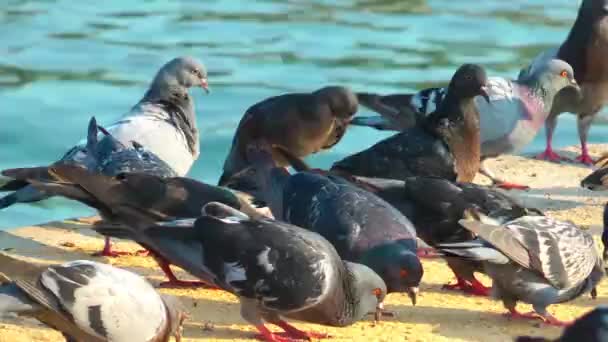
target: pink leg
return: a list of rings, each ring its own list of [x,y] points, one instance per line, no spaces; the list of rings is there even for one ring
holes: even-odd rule
[[[261,341],[270,342],[295,342],[298,340],[287,337],[283,337],[273,333],[269,330],[262,324],[256,326],[256,327],[260,333],[260,334],[256,335],[255,338]]]
[[[202,287],[210,289],[218,289],[216,286],[207,284],[207,283],[200,281],[189,281],[179,280],[175,275],[171,269],[169,263],[163,258],[150,251],[150,254],[154,257],[162,271],[164,272],[168,280],[159,284],[159,287],[164,288],[193,288]]]
[[[547,128],[548,130],[546,138],[546,148],[544,152],[536,156],[536,159],[547,160],[553,161],[556,162],[563,160],[565,158],[563,158],[553,151],[552,146],[552,129]]]
[[[454,274],[456,275],[456,284],[446,284],[441,287],[444,289],[457,291],[461,291],[464,293],[479,296],[489,297],[491,290],[492,289],[485,286],[475,278],[470,283],[458,275]]]
[[[330,337],[326,333],[306,332],[298,329],[287,322],[281,320],[275,324],[284,330],[288,337],[295,339],[305,340],[326,338]]]
[[[123,255],[132,255],[132,253],[127,252],[113,251],[112,249],[112,245],[110,237],[105,237],[104,246],[103,250],[100,252],[95,253],[92,255],[96,256],[113,257],[117,257]]]
[[[511,190],[515,189],[520,190],[528,190],[531,188],[528,186],[519,184],[508,182],[500,182],[495,185],[496,187],[507,190]]]
[[[516,309],[511,309],[504,315],[512,319],[542,320],[546,324],[554,326],[558,326],[563,327],[571,325],[573,323],[559,320],[552,315],[548,313],[543,316],[535,312],[523,313],[518,312]]]
[[[509,309],[509,312],[503,315],[511,319],[520,319],[533,320],[537,320],[542,319],[540,315],[539,315],[535,312],[521,313],[515,309]]]
[[[595,162],[591,157],[588,152],[588,150],[586,142],[581,142],[581,146],[582,152],[581,150],[581,155],[576,158],[576,161],[580,162],[580,163],[588,165],[593,165]]]
[[[474,278],[472,282],[471,283],[471,292],[467,292],[474,295],[489,297],[491,293],[491,287],[484,286],[480,281],[475,278]]]

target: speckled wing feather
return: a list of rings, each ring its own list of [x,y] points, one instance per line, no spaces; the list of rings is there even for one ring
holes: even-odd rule
[[[126,342],[131,341],[135,335],[143,341],[152,340],[161,331],[165,328],[168,320],[164,304],[155,289],[141,277],[130,272],[107,265],[81,260],[57,266],[50,267],[42,273],[40,280],[41,284],[56,297],[62,308],[71,315],[75,323],[88,333],[103,339],[118,342]]]
[[[173,238],[180,237],[184,239],[201,241],[204,251],[203,262],[217,277],[218,282],[222,287],[243,297],[257,299],[267,309],[285,312],[301,310],[319,303],[335,284],[331,283],[331,274],[339,258],[329,243],[319,235],[279,221],[263,219],[253,220],[227,215],[210,216],[206,215],[198,219],[193,229],[181,229],[173,230],[153,228],[147,233],[157,237],[163,235]]]
[[[541,273],[553,286],[559,289],[568,288],[581,282],[589,275],[595,264],[598,257],[592,237],[569,222],[560,221],[544,216],[526,216],[510,222],[503,226],[494,226],[473,222],[461,222],[464,226],[490,243],[514,261],[522,266]]]

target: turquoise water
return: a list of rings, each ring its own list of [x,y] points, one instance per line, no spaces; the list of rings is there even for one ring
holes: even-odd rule
[[[101,123],[108,123],[131,107],[140,97],[159,66],[173,57],[186,54],[198,57],[209,67],[211,95],[194,90],[201,133],[202,155],[191,172],[194,177],[210,182],[216,182],[235,127],[244,110],[256,101],[284,92],[316,89],[327,84],[349,85],[355,89],[383,92],[410,91],[445,82],[458,65],[465,62],[481,63],[494,75],[515,76],[520,68],[541,50],[558,43],[565,37],[576,14],[578,3],[571,0],[489,0],[481,1],[429,0],[274,0],[136,1],[132,0],[106,1],[80,0],[17,1],[3,0],[0,11],[0,168],[42,165],[53,161],[84,136],[89,117],[94,114]],[[54,199],[39,205],[17,205],[0,212],[0,229],[93,213],[87,208],[65,200]],[[386,135],[356,127],[331,151],[310,158],[312,163],[322,167],[347,154],[364,148]],[[573,116],[563,114],[557,133],[556,146],[575,144],[578,140]],[[598,125],[591,129],[590,142],[605,142],[606,128]],[[542,132],[527,151],[541,150],[544,140]]]

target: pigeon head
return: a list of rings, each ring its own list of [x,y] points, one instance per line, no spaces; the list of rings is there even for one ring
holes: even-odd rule
[[[165,294],[161,294],[161,298],[166,308],[169,318],[170,325],[168,335],[173,335],[178,342],[182,339],[181,338],[183,327],[183,323],[188,316],[186,312],[185,308],[178,298]]]
[[[339,86],[328,86],[315,91],[313,94],[317,97],[327,102],[336,117],[347,119],[353,116],[357,112],[358,106],[358,100],[356,95],[348,88]]]
[[[203,64],[194,58],[185,56],[186,57],[178,57],[165,64],[158,72],[151,85],[149,93],[153,93],[158,90],[163,89],[171,85],[182,87],[186,89],[197,86],[201,87],[208,93],[208,81],[206,68]]]
[[[574,71],[571,65],[564,61],[559,59],[551,59],[546,63],[535,69],[529,77],[532,80],[536,80],[536,87],[543,89],[546,97],[549,96],[559,94],[560,97],[566,97],[568,103],[576,103],[580,101],[582,97],[581,89],[574,77]]]
[[[359,303],[354,306],[353,319],[359,320],[369,313],[374,313],[376,320],[378,320],[384,308],[383,302],[387,293],[386,285],[380,276],[367,266],[361,264],[344,261],[347,270],[350,274],[352,281],[351,285],[354,296],[353,300]]]
[[[463,64],[456,72],[452,78],[448,88],[448,93],[461,98],[472,98],[476,96],[482,96],[489,103],[489,96],[486,88],[488,80],[486,73],[483,67],[475,64]]]
[[[593,191],[600,191],[608,189],[608,154],[600,158],[595,165],[600,169],[595,170],[581,181],[581,187],[586,188]]]
[[[417,299],[418,287],[423,274],[423,268],[418,257],[412,248],[408,248],[403,243],[397,242],[378,246],[368,251],[361,260],[362,263],[368,266],[376,272],[384,281],[387,286],[388,293],[395,292],[404,292],[408,294],[413,305],[416,305]]]

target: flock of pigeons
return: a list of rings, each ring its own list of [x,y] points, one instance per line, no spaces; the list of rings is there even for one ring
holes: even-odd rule
[[[495,177],[482,160],[518,150],[531,141],[542,125],[547,124],[547,149],[539,158],[561,159],[550,147],[556,116],[565,111],[577,113],[582,147],[581,163],[591,163],[585,143],[590,122],[608,98],[608,0],[584,0],[570,35],[560,47],[539,56],[513,80],[488,76],[481,65],[465,64],[456,71],[447,88],[426,89],[414,94],[379,95],[353,92],[344,87],[328,86],[311,93],[283,94],[250,106],[239,123],[217,187],[185,177],[200,152],[194,104],[188,92],[192,86],[208,90],[206,69],[192,57],[176,57],[159,70],[143,98],[114,124],[105,128],[91,118],[85,143],[76,146],[50,166],[4,170],[2,174],[10,179],[0,189],[11,193],[0,200],[0,208],[60,196],[79,201],[98,210],[102,219],[91,227],[107,238],[101,256],[118,256],[120,252],[112,250],[110,237],[131,239],[146,248],[169,278],[162,286],[209,286],[236,294],[240,300],[242,317],[257,329],[265,341],[291,341],[325,337],[319,333],[304,332],[283,320],[287,318],[331,326],[348,326],[373,313],[375,320],[391,314],[382,307],[387,293],[406,292],[414,306],[424,271],[420,259],[432,252],[444,258],[458,280],[444,287],[484,296],[491,294],[502,302],[512,318],[540,319],[548,324],[567,325],[546,311],[549,305],[572,300],[587,292],[596,297],[595,287],[605,274],[603,257],[597,252],[592,236],[569,222],[554,219],[533,208],[526,208],[497,188],[526,188]],[[19,279],[5,279],[0,289],[0,312],[32,316],[64,333],[68,341],[167,341],[172,334],[179,340],[186,313],[175,298],[159,295],[150,284],[136,274],[101,263],[81,260],[39,269],[1,253],[0,271],[21,270]],[[330,170],[311,169],[301,158],[337,145],[351,124],[399,131],[393,136],[335,163]],[[606,341],[606,308],[598,308],[567,328],[561,340]],[[601,168],[582,181],[582,185],[599,191],[608,187],[608,158],[599,162]],[[194,283],[177,279],[168,266],[176,264],[200,280]],[[495,182],[491,188],[470,183],[479,170]],[[360,104],[375,110],[379,116],[354,117]],[[492,280],[491,290],[475,279],[474,272],[486,273]],[[534,305],[533,313],[520,313],[515,306],[520,301]],[[284,333],[271,332],[265,325],[277,325]],[[418,247],[418,239],[423,241],[432,248]],[[542,340],[521,336],[520,341]]]

